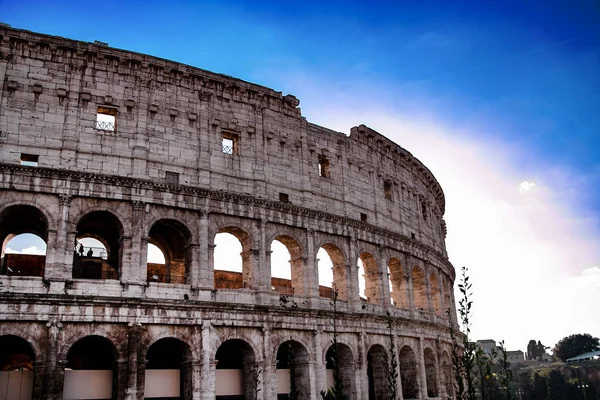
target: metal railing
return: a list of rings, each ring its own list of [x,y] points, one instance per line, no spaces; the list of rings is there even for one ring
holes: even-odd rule
[[[85,257],[100,258],[104,260],[108,260],[108,254],[105,248],[99,247],[84,246],[76,243],[74,250],[77,255],[81,257]]]
[[[232,155],[233,153],[233,146],[229,145],[222,144],[222,150],[224,154]]]
[[[115,124],[110,122],[100,121],[95,121],[94,128],[100,130],[114,132],[115,130]]]

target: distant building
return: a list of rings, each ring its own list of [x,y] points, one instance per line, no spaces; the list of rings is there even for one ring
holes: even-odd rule
[[[525,359],[523,351],[519,350],[515,350],[517,351],[507,351],[507,357],[508,361],[512,364],[519,364],[523,363]]]
[[[587,352],[579,355],[568,359],[565,361],[568,363],[585,362],[583,361],[599,360],[600,358],[600,350],[597,351],[589,352]]]

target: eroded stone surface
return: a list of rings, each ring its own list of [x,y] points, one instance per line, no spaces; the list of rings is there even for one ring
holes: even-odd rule
[[[386,316],[389,311],[395,325],[393,334],[406,396],[447,396],[450,341],[446,309],[455,320],[452,288],[455,274],[445,251],[444,194],[430,171],[409,152],[363,124],[352,129],[349,136],[307,122],[302,116],[297,98],[254,84],[155,57],[1,26],[0,31],[0,240],[22,232],[36,233],[48,243],[43,276],[15,276],[4,268],[0,277],[0,334],[24,338],[34,351],[34,398],[61,398],[69,350],[80,339],[95,335],[108,339],[114,348],[114,397],[143,399],[145,366],[151,345],[164,338],[181,340],[182,397],[215,399],[217,349],[228,340],[243,340],[247,398],[276,399],[276,354],[282,344],[292,339],[300,355],[301,399],[317,399],[326,385],[326,353],[332,342],[334,318],[339,342],[348,348],[341,369],[353,399],[369,399],[368,362],[376,363],[391,348]],[[216,290],[213,263],[214,238],[218,232],[230,232],[242,242],[243,271],[240,277],[218,272]],[[72,244],[84,234],[102,238],[110,249],[102,267],[89,266],[100,276],[86,275],[85,259]],[[330,255],[340,300],[335,318],[327,290],[318,286],[316,253],[322,246]],[[270,280],[270,243],[277,238],[291,251],[292,281]],[[170,253],[168,267],[146,264],[147,243],[157,243]],[[357,258],[364,263],[367,302],[359,299]],[[379,364],[372,366],[375,390],[380,390],[384,372]],[[117,119],[112,127],[97,121],[98,110]],[[251,381],[253,370],[261,370],[258,386]]]

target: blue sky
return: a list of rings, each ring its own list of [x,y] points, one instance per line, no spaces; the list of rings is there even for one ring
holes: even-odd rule
[[[0,4],[0,20],[15,27],[87,41],[101,40],[114,47],[146,53],[226,74],[296,95],[307,120],[345,132],[363,122],[404,146],[428,165],[443,185],[447,196],[448,250],[454,266],[468,265],[480,290],[475,303],[481,305],[474,334],[482,337],[506,338],[509,345],[524,348],[531,337],[552,344],[565,335],[583,330],[600,337],[600,320],[581,322],[598,311],[588,303],[600,300],[600,140],[600,5],[597,1],[371,1],[319,2],[269,1],[125,2],[94,3],[2,0]],[[515,298],[506,318],[521,327],[507,327],[494,321],[504,288]],[[529,320],[528,309],[548,308],[538,320]],[[555,297],[558,292],[564,301],[548,304],[546,296]],[[489,281],[508,285],[492,291]],[[522,324],[532,325],[524,334]]]

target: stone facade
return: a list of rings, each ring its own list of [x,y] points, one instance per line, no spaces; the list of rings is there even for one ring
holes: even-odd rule
[[[241,364],[228,369],[243,369],[244,398],[276,399],[281,348],[291,348],[297,359],[296,383],[301,399],[320,399],[319,391],[327,388],[328,351],[333,341],[333,319],[336,323],[340,374],[352,399],[370,399],[384,391],[383,361],[393,339],[397,352],[403,398],[451,397],[449,316],[455,321],[453,290],[455,273],[445,250],[444,194],[430,171],[406,150],[364,125],[352,128],[349,136],[307,122],[301,115],[297,98],[234,78],[142,54],[0,26],[0,240],[4,247],[13,234],[34,233],[47,243],[42,272],[16,275],[3,268],[0,277],[0,340],[23,349],[33,371],[33,398],[62,399],[65,377],[72,370],[112,370],[114,399],[144,399],[148,369],[180,370],[181,398],[214,399],[226,348],[239,355]],[[239,277],[213,270],[214,237],[222,231],[236,236],[242,244],[243,271]],[[317,252],[322,247],[332,258],[334,285],[339,294],[336,314],[318,283]],[[270,243],[279,239],[290,251],[291,281],[271,280]],[[97,260],[99,276],[86,275],[86,268],[96,268],[73,248],[77,238],[93,237],[105,244],[107,256]],[[146,263],[148,243],[156,244],[167,256],[166,266]],[[357,259],[364,263],[366,302],[359,296]],[[6,345],[0,359],[16,359]],[[388,313],[393,321],[393,335],[388,332]]]

